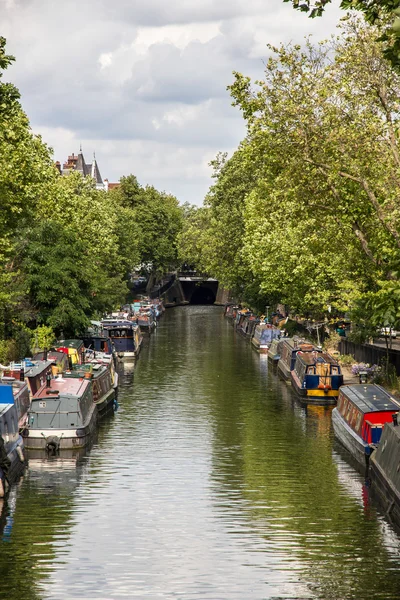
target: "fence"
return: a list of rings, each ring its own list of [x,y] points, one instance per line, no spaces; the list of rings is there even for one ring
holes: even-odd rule
[[[357,361],[370,364],[379,364],[386,360],[387,348],[377,346],[370,344],[357,344],[344,339],[343,338],[340,342],[339,350],[341,354],[349,354],[354,356]],[[398,376],[400,374],[400,350],[389,349],[389,361],[395,368]]]

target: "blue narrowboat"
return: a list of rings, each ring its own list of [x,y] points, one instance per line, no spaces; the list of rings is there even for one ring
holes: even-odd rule
[[[339,394],[339,387],[343,385],[343,375],[341,371],[341,367],[335,359],[327,353],[315,350],[303,352],[301,348],[296,355],[294,368],[291,372],[291,378],[292,384],[295,390],[301,397],[306,398],[307,403],[328,404],[335,404]]]
[[[107,330],[109,338],[110,338],[115,348],[115,351],[121,359],[134,358],[139,354],[142,341],[142,337],[140,327],[134,321],[115,318],[107,318],[102,321],[103,328]]]

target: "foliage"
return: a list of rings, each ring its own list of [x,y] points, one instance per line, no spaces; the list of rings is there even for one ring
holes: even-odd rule
[[[392,64],[395,68],[399,69],[400,65],[400,15],[399,0],[341,0],[340,4],[340,8],[344,10],[354,10],[359,11],[364,14],[366,21],[371,24],[384,23],[382,24],[390,23],[380,39],[389,43],[383,48],[383,54]],[[333,0],[282,0],[285,2],[291,2],[294,8],[304,12],[308,13],[311,18],[322,16],[326,6]]]
[[[125,210],[125,219],[135,223],[136,227],[137,257],[136,265],[144,263],[152,265],[153,270],[161,273],[177,263],[177,236],[182,226],[182,210],[179,206],[178,200],[172,195],[157,190],[152,186],[142,187],[133,174],[122,178],[120,187],[112,191],[110,195],[119,206]]]
[[[73,337],[83,331],[88,323],[87,316],[90,310],[90,297],[93,290],[90,284],[92,279],[90,265],[87,260],[87,248],[78,233],[63,226],[52,220],[43,220],[31,233],[29,243],[26,249],[23,264],[31,302],[39,312],[39,319],[55,330],[58,336],[62,332],[68,337]]]
[[[317,45],[307,42],[304,48],[291,44],[276,48],[270,46],[271,56],[266,66],[264,79],[253,84],[248,77],[236,72],[230,90],[234,105],[239,107],[247,124],[247,136],[231,158],[219,154],[213,164],[215,182],[206,198],[206,208],[190,215],[185,226],[185,254],[199,259],[203,268],[242,298],[254,304],[254,299],[264,300],[264,304],[285,303],[294,312],[306,314],[322,321],[330,309],[340,315],[370,303],[370,311],[385,309],[385,320],[394,323],[398,314],[400,286],[397,274],[400,261],[400,179],[399,119],[400,77],[383,58],[382,51],[388,42],[377,40],[382,32],[378,27],[366,25],[361,19],[353,18],[341,22],[342,36]]]
[[[337,358],[340,364],[345,367],[351,366],[355,361],[354,357],[351,355],[339,355]]]
[[[175,198],[150,186],[142,187],[133,175],[122,178],[120,188],[108,193],[97,190],[92,179],[83,177],[76,171],[62,178],[54,167],[51,151],[38,136],[32,134],[28,119],[21,107],[19,91],[10,83],[3,83],[2,76],[14,58],[6,53],[5,39],[0,36],[0,201],[1,209],[0,232],[0,338],[14,341],[3,345],[2,354],[19,358],[29,350],[30,329],[34,328],[37,335],[45,340],[50,331],[40,327],[54,328],[55,334],[76,335],[84,330],[90,316],[97,317],[125,302],[128,291],[127,282],[129,275],[137,265],[145,261],[161,271],[177,259],[176,238],[182,224],[182,212]]]
[[[56,341],[56,337],[52,328],[45,325],[41,325],[34,329],[31,334],[32,338],[32,347],[42,350],[49,349],[54,345]]]

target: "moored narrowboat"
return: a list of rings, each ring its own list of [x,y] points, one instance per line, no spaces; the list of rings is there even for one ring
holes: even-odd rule
[[[373,497],[377,499],[384,511],[395,524],[399,530],[400,526],[400,471],[399,467],[400,461],[400,429],[396,415],[392,423],[386,423],[377,449],[372,454],[369,465],[370,467],[371,491]]]
[[[50,360],[33,360],[26,358],[20,363],[11,363],[9,367],[4,371],[4,375],[16,378],[17,379],[26,381],[28,386],[30,396],[32,397],[45,382],[48,376],[53,376],[53,362]]]
[[[0,497],[4,497],[10,483],[11,484],[22,474],[26,464],[23,449],[23,441],[19,431],[18,422],[18,418],[12,386],[7,384],[0,384]]]
[[[276,365],[277,365],[280,358],[280,346],[282,342],[282,339],[278,338],[276,338],[272,340],[267,352],[268,356],[269,359]]]
[[[291,372],[294,368],[297,352],[301,349],[304,351],[312,351],[315,347],[312,345],[303,343],[300,339],[293,337],[295,338],[284,338],[280,343],[280,357],[278,363],[278,371],[285,380],[289,380]]]
[[[116,354],[122,359],[136,358],[139,354],[143,338],[142,336],[140,327],[135,322],[128,320],[122,320],[111,318],[107,318],[102,321],[103,326],[108,332],[108,334],[114,346]]]
[[[372,452],[380,442],[382,431],[386,423],[392,422],[394,416],[400,409],[400,403],[383,388],[375,384],[355,384],[340,387],[337,407],[332,410],[332,422],[334,431],[337,438],[361,465],[365,464]]]
[[[18,424],[18,429],[25,427],[26,423],[27,415],[30,404],[30,395],[28,386],[26,382],[17,380],[12,377],[4,377],[0,379],[0,384],[4,385],[8,385],[12,388],[13,401],[15,405],[17,414]]]
[[[270,324],[262,323],[258,323],[255,329],[254,334],[251,341],[254,348],[261,354],[267,354],[273,340],[277,340],[280,336],[281,332]]]
[[[257,316],[250,312],[243,314],[239,321],[236,328],[238,332],[242,335],[247,338],[251,338],[253,335],[256,327],[259,322],[259,320]]]
[[[56,350],[64,353],[68,356],[70,361],[74,364],[80,364],[82,361],[82,355],[84,354],[85,350],[84,344],[82,340],[78,339],[69,339],[67,340],[61,340],[57,342],[56,346]]]
[[[340,366],[337,361],[326,352],[320,352],[316,350],[303,352],[300,348],[296,355],[294,368],[291,372],[291,382],[296,392],[309,403],[328,404],[335,404],[339,393],[339,389],[343,384],[343,376]]]
[[[32,400],[28,415],[28,424],[23,433],[24,443],[27,448],[42,449],[54,453],[60,450],[71,448],[83,447],[88,444],[96,428],[97,414],[96,405],[93,400],[92,385],[90,379],[74,378],[58,378],[47,381],[39,390]]]
[[[115,409],[118,389],[118,375],[115,371],[113,360],[111,355],[98,355],[97,359],[93,356],[87,363],[80,365],[74,365],[72,370],[64,374],[64,377],[84,378],[90,379],[93,389],[93,401],[95,404],[100,418]]]

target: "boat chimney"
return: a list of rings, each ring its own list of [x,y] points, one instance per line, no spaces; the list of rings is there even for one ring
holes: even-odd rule
[[[84,349],[81,353],[81,364],[85,364],[85,352]]]
[[[71,355],[68,355],[68,363],[69,371],[72,371],[73,369],[73,364]]]
[[[51,387],[51,381],[52,377],[50,372],[48,372],[46,376],[46,387],[49,388]]]
[[[19,374],[19,379],[20,381],[24,381],[25,379],[25,371],[24,364],[22,364],[21,367]]]
[[[398,426],[398,413],[393,413],[392,416],[393,424],[394,426]]]
[[[43,360],[46,361],[47,361],[48,352],[47,348],[44,348],[43,356]]]

